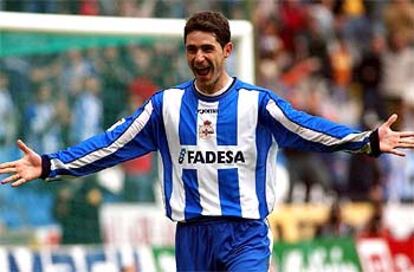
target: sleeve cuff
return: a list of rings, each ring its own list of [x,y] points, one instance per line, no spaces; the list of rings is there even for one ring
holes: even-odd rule
[[[378,133],[378,129],[377,129],[371,133],[369,137],[369,141],[371,149],[370,153],[367,154],[373,157],[379,157],[382,153],[380,149],[379,137]]]
[[[41,155],[41,164],[42,170],[40,178],[43,179],[47,179],[45,178],[49,177],[51,170],[51,165],[49,157],[46,155]]]

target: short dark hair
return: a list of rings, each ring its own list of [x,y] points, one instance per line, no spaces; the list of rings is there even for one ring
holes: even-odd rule
[[[188,19],[185,26],[184,31],[184,43],[186,42],[186,38],[188,34],[194,31],[200,31],[214,33],[218,42],[223,48],[231,39],[231,34],[228,19],[224,15],[219,12],[211,11],[204,11],[195,14]]]

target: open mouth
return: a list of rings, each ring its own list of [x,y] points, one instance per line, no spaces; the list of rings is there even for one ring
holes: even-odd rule
[[[202,76],[204,76],[208,75],[209,71],[210,71],[210,67],[207,67],[203,68],[194,68],[195,71],[197,75]]]

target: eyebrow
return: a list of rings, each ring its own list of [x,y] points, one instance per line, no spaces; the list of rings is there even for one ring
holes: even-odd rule
[[[210,49],[214,49],[215,47],[215,45],[211,44],[203,44],[199,46],[192,44],[188,44],[190,45],[186,45],[185,48],[187,49],[191,49],[200,48],[204,50]]]

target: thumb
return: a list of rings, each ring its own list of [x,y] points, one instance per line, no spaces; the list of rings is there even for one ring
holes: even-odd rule
[[[26,146],[26,145],[23,141],[19,139],[17,142],[17,147],[18,145],[19,149],[23,151],[23,153],[27,155],[28,154],[32,152],[30,148]]]
[[[391,127],[392,124],[398,119],[398,115],[394,113],[394,114],[391,115],[385,123],[385,124],[387,127]]]

